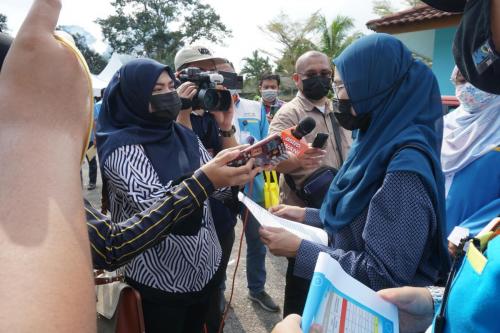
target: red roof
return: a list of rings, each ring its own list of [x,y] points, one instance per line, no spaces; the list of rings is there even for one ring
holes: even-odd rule
[[[448,17],[459,16],[463,13],[456,13],[444,12],[431,7],[425,4],[423,4],[416,7],[385,16],[379,19],[372,20],[366,23],[367,27],[372,30],[377,31],[381,28],[392,26],[402,26],[417,23],[422,23],[428,21],[436,20]]]

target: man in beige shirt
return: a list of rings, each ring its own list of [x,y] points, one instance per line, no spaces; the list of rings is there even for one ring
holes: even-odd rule
[[[294,156],[278,165],[277,171],[281,173],[280,180],[281,203],[304,207],[305,203],[286,183],[284,174],[290,175],[294,182],[297,189],[301,188],[305,179],[320,167],[327,166],[339,169],[346,157],[352,142],[352,134],[339,126],[333,114],[332,103],[327,97],[327,93],[331,89],[332,71],[329,58],[325,54],[315,51],[309,51],[298,58],[293,78],[299,91],[296,97],[280,109],[274,117],[270,126],[270,135],[280,133],[284,130],[298,125],[301,120],[309,116],[315,120],[316,126],[313,131],[304,137],[308,143],[312,143],[317,133],[325,133],[329,135],[326,146],[322,149],[310,148],[298,156]],[[291,313],[302,314],[309,285],[309,281],[293,276],[294,261],[289,259],[286,282],[284,309],[285,316]]]
[[[299,90],[294,99],[285,105],[278,111],[270,125],[270,134],[280,133],[284,130],[298,125],[301,120],[309,116],[315,120],[316,126],[313,131],[304,137],[307,142],[312,143],[317,133],[325,133],[329,135],[326,145],[323,152],[319,149],[310,149],[300,156],[295,156],[279,164],[277,169],[282,175],[280,179],[281,203],[305,207],[305,202],[296,195],[285,182],[283,174],[289,174],[299,189],[302,185],[303,181],[311,174],[321,166],[328,166],[338,169],[345,159],[352,142],[352,133],[341,128],[333,115],[332,103],[326,96],[331,86],[332,71],[328,57],[323,53],[315,51],[310,51],[300,56],[296,64],[296,73],[292,76]],[[335,131],[337,132],[341,142],[336,142]],[[340,154],[338,146],[342,146]]]

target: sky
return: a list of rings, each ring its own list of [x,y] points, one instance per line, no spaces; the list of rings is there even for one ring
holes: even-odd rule
[[[241,69],[244,57],[249,57],[254,50],[265,50],[271,53],[275,53],[278,45],[259,29],[278,15],[281,11],[289,15],[292,20],[305,20],[314,12],[318,10],[330,21],[337,15],[349,16],[354,19],[357,30],[366,33],[371,33],[365,26],[366,22],[377,17],[372,11],[371,0],[249,0],[245,1],[237,0],[203,0],[201,1],[210,4],[221,17],[222,22],[232,31],[232,37],[223,40],[223,46],[207,43],[209,48],[217,55],[227,58],[235,64],[237,70]],[[93,22],[98,18],[103,18],[113,13],[113,8],[110,4],[111,0],[63,0],[63,7],[59,21],[59,25],[76,25],[82,27],[96,37],[98,42],[92,46],[98,51],[103,52],[106,48],[99,25]],[[0,12],[8,17],[7,23],[11,34],[16,34],[31,4],[32,0],[1,0]]]

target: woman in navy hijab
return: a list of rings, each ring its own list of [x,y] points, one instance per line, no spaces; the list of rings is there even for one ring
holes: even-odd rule
[[[295,276],[311,279],[319,252],[328,252],[353,277],[375,290],[402,285],[426,286],[435,283],[448,269],[448,259],[443,234],[445,218],[443,177],[439,160],[442,136],[442,113],[439,89],[434,75],[426,65],[413,58],[409,50],[397,39],[385,34],[374,34],[360,39],[347,48],[334,62],[336,67],[334,81],[336,117],[342,127],[358,132],[347,159],[332,183],[321,210],[284,206],[273,209],[276,214],[325,228],[331,236],[331,246],[327,247],[306,241],[280,229],[263,228],[260,236],[275,254],[296,257]]]
[[[148,208],[156,201],[164,197],[167,190],[191,174],[211,158],[193,132],[174,122],[181,108],[181,102],[174,88],[175,78],[170,68],[152,60],[140,59],[124,65],[115,75],[105,93],[97,128],[97,144],[103,177],[109,197],[111,217],[113,221],[123,221]],[[221,277],[219,266],[221,252],[208,203],[206,201],[197,212],[189,215],[184,223],[177,223],[170,235],[157,245],[137,255],[124,269],[126,281],[141,293],[145,323],[147,332],[201,332],[204,315],[208,307],[208,296],[213,288],[219,285]],[[191,193],[196,199],[196,193],[209,189],[210,183],[201,182],[198,189],[191,188]]]

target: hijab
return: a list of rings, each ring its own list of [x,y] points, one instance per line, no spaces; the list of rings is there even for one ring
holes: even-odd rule
[[[195,171],[200,165],[199,145],[198,140],[193,132],[174,122],[157,116],[149,112],[150,99],[155,85],[161,74],[166,71],[173,80],[175,80],[174,74],[169,67],[149,59],[137,59],[126,64],[114,75],[104,94],[101,110],[98,119],[96,136],[98,152],[102,167],[115,149],[127,145],[142,145],[162,184],[167,185],[170,181],[178,179]]]
[[[418,174],[429,192],[436,212],[438,227],[438,235],[443,242],[440,246],[442,255],[447,255],[444,245],[443,226],[445,218],[444,179],[441,169],[440,156],[442,136],[442,110],[440,93],[435,76],[426,65],[413,58],[411,53],[400,40],[386,34],[373,34],[361,38],[346,48],[334,62],[350,98],[357,115],[371,113],[371,123],[366,131],[358,133],[347,158],[332,183],[320,211],[320,215],[327,231],[333,233],[349,224],[367,208],[372,198],[383,182],[387,172],[406,171]]]
[[[458,172],[500,144],[500,96],[482,91],[466,81],[466,83],[456,85],[456,96],[460,102],[460,106],[455,110],[444,117],[444,131],[441,158],[443,170],[447,178],[452,178],[454,174]],[[452,77],[456,76],[458,70],[455,66]]]

